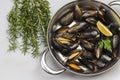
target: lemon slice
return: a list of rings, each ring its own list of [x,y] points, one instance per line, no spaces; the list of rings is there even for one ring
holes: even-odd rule
[[[113,34],[111,32],[102,22],[98,21],[97,24],[97,26],[101,33],[102,33],[106,36],[112,36]]]

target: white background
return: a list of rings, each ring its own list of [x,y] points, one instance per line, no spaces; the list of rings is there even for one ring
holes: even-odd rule
[[[67,72],[67,71],[59,75],[52,75],[48,74],[41,69],[40,62],[40,58],[36,59],[33,59],[31,55],[27,55],[25,56],[18,50],[15,52],[7,52],[8,46],[9,43],[7,38],[8,36],[7,31],[8,27],[7,16],[13,4],[12,0],[0,0],[0,80],[120,80],[120,61],[118,62],[116,66],[109,71],[103,74],[97,76],[87,77],[86,77],[75,75],[71,73]],[[64,5],[69,2],[73,1],[75,0],[47,0],[50,2],[51,12],[51,16],[53,16],[58,9]],[[48,56],[48,63],[55,68],[57,68],[58,65],[57,64],[54,60],[49,54]],[[120,7],[118,6],[113,6],[114,10],[117,11],[118,14],[120,14]],[[113,0],[111,0],[103,0],[101,1],[107,4]],[[43,47],[40,48],[43,49]],[[100,1],[102,0],[98,0]]]

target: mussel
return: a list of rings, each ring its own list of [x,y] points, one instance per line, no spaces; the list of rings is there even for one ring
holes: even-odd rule
[[[97,15],[97,10],[88,10],[90,11],[86,11],[82,16],[82,18],[83,18],[94,17],[92,16],[96,17]]]
[[[119,26],[118,25],[114,23],[111,23],[107,26],[111,29],[110,30],[114,35],[118,33],[119,31]]]
[[[74,70],[80,71],[81,69],[79,65],[78,67],[78,65],[74,63],[72,63],[68,64],[69,67]]]
[[[92,60],[96,58],[95,57],[94,53],[91,52],[86,50],[83,50],[83,53],[79,56],[88,60]]]
[[[78,50],[74,50],[74,52],[73,50],[68,58],[68,60],[71,60],[77,57],[82,54],[82,51]]]
[[[94,44],[86,40],[82,40],[81,42],[81,46],[87,50],[93,51],[94,47]]]
[[[88,30],[84,31],[84,32],[80,34],[80,38],[87,39],[91,38],[95,38],[99,35],[98,31],[94,30]]]
[[[67,32],[68,28],[69,27],[66,26],[62,27],[55,32],[58,34],[62,34]]]
[[[97,9],[98,11],[98,18],[104,22],[107,23],[105,19],[105,11],[106,11],[104,7],[102,6],[101,6]]]
[[[82,16],[82,11],[78,5],[77,4],[75,5],[74,16],[76,21],[80,21]]]
[[[95,25],[97,21],[95,18],[96,17],[89,17],[85,19],[86,21],[87,22],[91,24]]]
[[[95,65],[99,67],[100,68],[106,67],[104,66],[107,65],[103,62],[99,60],[92,60],[94,61],[89,61],[91,62]]]
[[[101,48],[97,45],[95,45],[95,49],[94,47],[96,58],[100,59],[99,58],[101,57],[102,53],[102,48]]]
[[[120,43],[119,39],[120,39],[118,35],[114,35],[112,40],[112,44],[113,56],[116,57],[117,57],[118,53],[117,55],[119,48],[120,45],[118,44]]]
[[[64,33],[63,32],[62,37],[73,40],[74,41],[76,41],[77,37],[76,39],[76,35],[68,33]]]
[[[81,22],[78,24],[73,25],[69,30],[68,28],[68,33],[77,33],[77,32],[86,30],[88,27],[90,25],[85,22]]]
[[[78,59],[80,62],[81,63],[91,70],[94,70],[93,64],[86,59],[87,58],[82,57]]]
[[[70,68],[77,71],[78,72],[86,73],[90,73],[92,71],[90,69],[80,62],[73,61],[73,62],[67,64]]]
[[[73,20],[73,17],[74,13],[73,12],[69,12],[63,16],[60,20],[60,24],[64,26],[66,26],[70,24]]]
[[[100,59],[101,61],[107,64],[111,62],[112,58],[113,57],[109,57],[108,55],[102,55]]]

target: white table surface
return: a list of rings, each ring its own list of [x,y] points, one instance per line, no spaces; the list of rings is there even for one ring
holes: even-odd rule
[[[48,74],[41,69],[40,63],[40,59],[34,59],[30,56],[32,55],[28,55],[24,56],[18,49],[16,52],[7,52],[8,46],[9,43],[7,38],[8,36],[7,32],[6,32],[8,28],[7,16],[12,6],[13,5],[12,0],[0,0],[0,80],[120,80],[120,60],[116,65],[116,66],[109,71],[103,74],[97,76],[87,77],[80,76],[72,74],[67,71],[61,74],[57,75],[52,75]],[[51,16],[53,16],[58,9],[64,5],[69,2],[73,1],[75,0],[47,0],[50,2],[51,12]],[[58,66],[56,62],[54,60],[49,54],[48,57],[48,63],[55,68],[58,69],[57,66]],[[114,6],[114,10],[117,11],[118,14],[120,14],[120,7],[118,6]],[[101,1],[107,4],[113,0],[111,0],[103,0]],[[43,48],[42,46],[41,49]],[[100,1],[102,0],[98,0]]]

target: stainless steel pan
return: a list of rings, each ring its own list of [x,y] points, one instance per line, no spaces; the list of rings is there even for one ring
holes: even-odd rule
[[[70,71],[71,72],[79,75],[88,76],[97,75],[105,72],[112,68],[117,62],[119,60],[117,59],[110,64],[112,65],[110,65],[106,68],[101,71],[94,73],[87,74],[79,73],[68,68],[63,64],[65,63],[67,58],[60,53],[56,51],[55,50],[52,46],[51,40],[51,36],[53,35],[52,31],[53,27],[53,25],[56,21],[57,18],[58,20],[60,16],[65,10],[66,12],[66,9],[70,7],[75,3],[81,3],[83,1],[84,3],[91,4],[98,4],[103,5],[109,8],[109,9],[113,14],[117,20],[119,22],[117,22],[120,26],[120,19],[116,12],[111,8],[111,6],[116,5],[120,5],[120,1],[113,1],[111,2],[107,5],[101,2],[94,0],[76,0],[78,1],[74,1],[72,2],[67,4],[60,9],[53,17],[50,21],[48,27],[47,35],[48,49],[46,49],[43,53],[41,60],[41,65],[44,71],[48,72],[47,73],[55,75],[55,74],[59,74],[65,71],[66,70]],[[55,59],[59,64],[60,62],[60,66],[61,64],[63,68],[60,70],[53,70],[47,66],[49,65],[46,64],[46,55],[49,51],[51,54]]]

